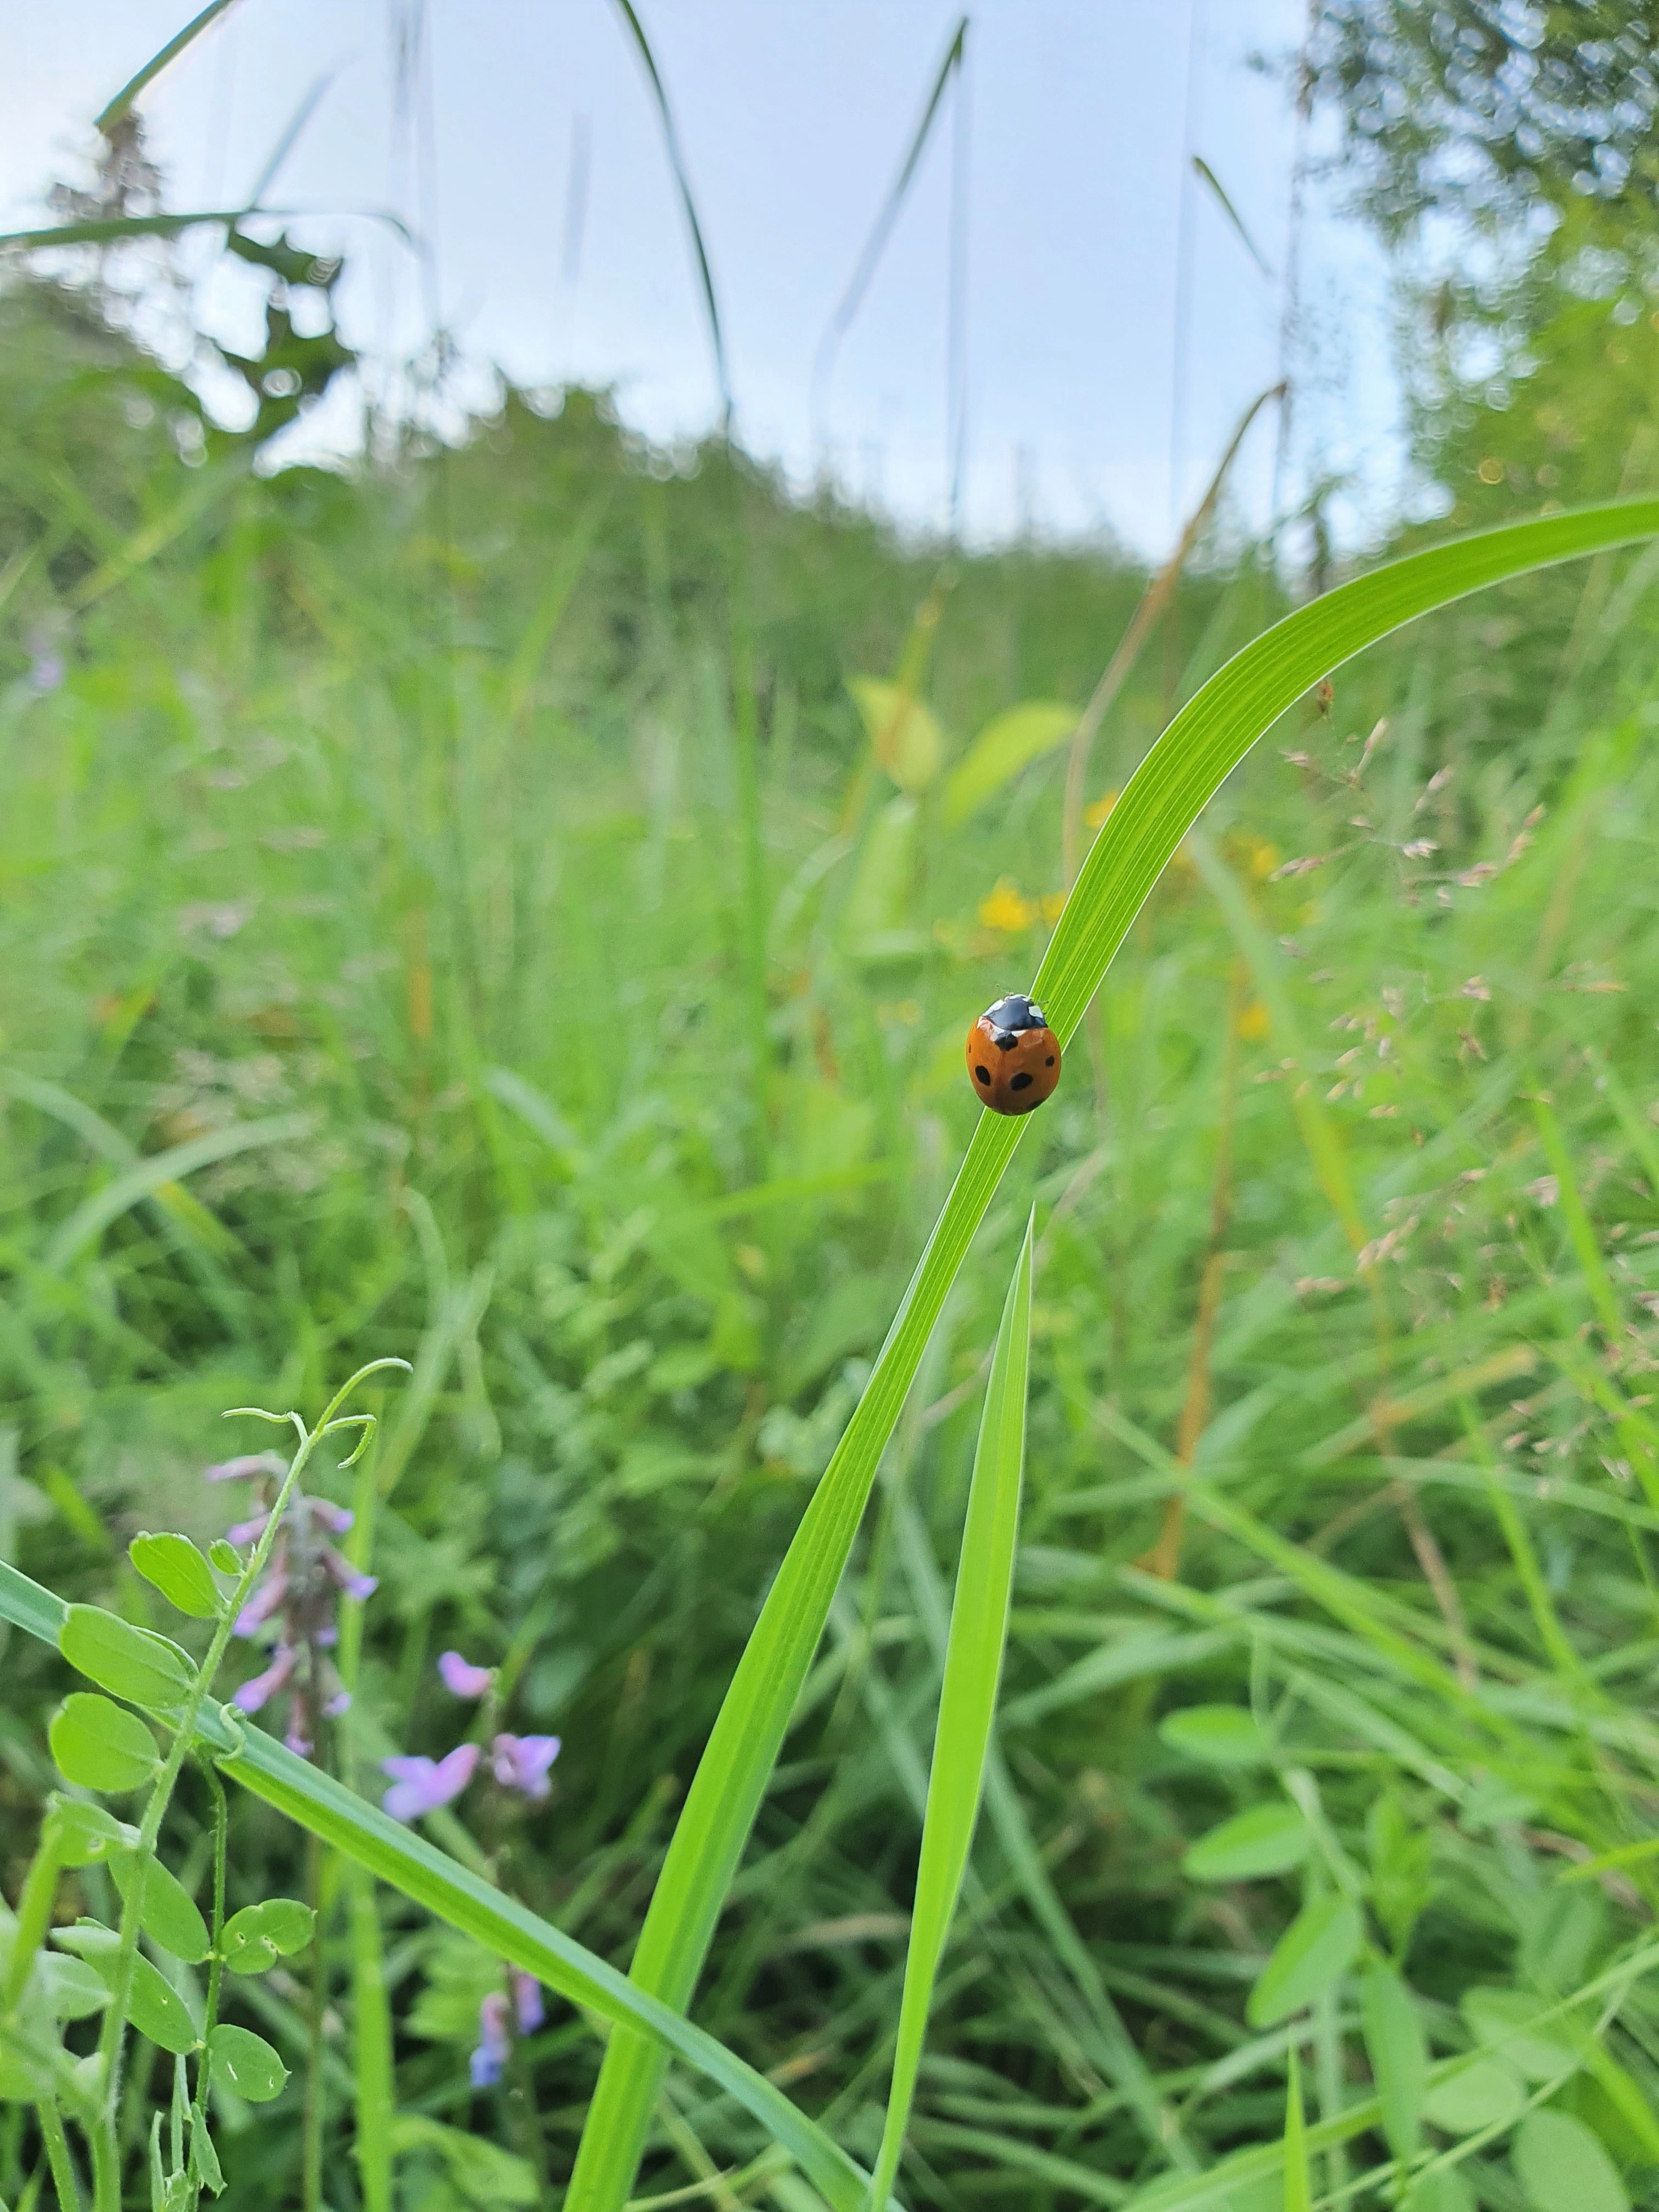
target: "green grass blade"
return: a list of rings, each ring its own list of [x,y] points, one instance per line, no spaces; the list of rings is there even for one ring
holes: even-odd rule
[[[617,0],[647,72],[659,113],[670,166],[681,201],[696,259],[706,317],[708,325],[726,428],[729,431],[733,406],[723,333],[709,261],[671,106],[647,38],[631,0]]]
[[[198,1169],[246,1151],[293,1141],[310,1133],[314,1125],[311,1115],[300,1112],[235,1125],[190,1139],[156,1154],[149,1155],[86,1200],[61,1224],[46,1254],[46,1265],[51,1272],[60,1272],[75,1255],[128,1209]]]
[[[212,0],[131,76],[95,119],[95,127],[106,137],[131,108],[141,94],[187,47],[233,4],[233,0]]]
[[[1289,2051],[1285,2122],[1283,2138],[1284,2180],[1283,2212],[1311,2212],[1312,2191],[1301,2088],[1298,2053],[1293,2043]]]
[[[662,2044],[744,2106],[790,2155],[836,2212],[864,2212],[869,2177],[770,2081],[578,1942],[255,1728],[242,1728],[211,1704],[201,1714],[198,1727],[225,1775],[331,1846],[368,1875],[396,1889],[509,1964],[531,1973],[571,2003],[617,2026],[627,2022]],[[0,1617],[55,1648],[67,1607],[52,1593],[0,1560]]]
[[[884,2205],[894,2183],[906,2136],[936,1978],[959,1895],[980,1807],[1007,1630],[1024,1455],[1032,1265],[1032,1224],[1030,1220],[1006,1297],[986,1395],[971,1482],[945,1663],[889,2101],[871,2195],[873,2205]]]
[[[1034,988],[1062,1042],[1072,1037],[1136,914],[1201,809],[1257,739],[1323,675],[1405,623],[1483,586],[1548,565],[1659,534],[1659,500],[1613,502],[1483,532],[1413,555],[1331,591],[1256,638],[1204,685],[1152,747],[1106,821],[1058,922]],[[686,2006],[817,1644],[881,1458],[946,1295],[1029,1119],[983,1115],[858,1406],[805,1511],[740,1661],[687,1796],[636,1949],[631,1978],[678,2008]],[[616,2212],[627,2197],[654,2105],[663,2063],[659,2045],[623,2030],[608,2048],[572,2179],[565,2212]]]
[[[393,2212],[392,2124],[396,2108],[393,2033],[374,1883],[365,1869],[354,1864],[347,1872],[353,1993],[353,2059],[356,2124],[354,2148],[364,2212]]]

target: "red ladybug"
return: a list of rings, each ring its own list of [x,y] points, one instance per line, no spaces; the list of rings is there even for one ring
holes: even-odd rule
[[[1041,1007],[1024,994],[1008,994],[994,1004],[974,1024],[966,1040],[966,1063],[975,1094],[991,1111],[1011,1115],[1026,1113],[1042,1104],[1054,1092],[1061,1073],[1061,1050]]]

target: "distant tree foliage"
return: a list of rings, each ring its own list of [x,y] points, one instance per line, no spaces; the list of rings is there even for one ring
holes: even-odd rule
[[[1460,214],[1489,230],[1516,223],[1543,206],[1564,213],[1577,203],[1598,203],[1646,231],[1659,229],[1659,0],[1328,0],[1319,12],[1309,58],[1315,95],[1340,110],[1346,156],[1358,180],[1360,205],[1385,236],[1398,242],[1433,209]]]

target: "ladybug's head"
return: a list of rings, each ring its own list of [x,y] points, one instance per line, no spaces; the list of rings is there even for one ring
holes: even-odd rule
[[[1010,1043],[1018,1032],[1046,1027],[1046,1018],[1042,1008],[1024,994],[1012,994],[1005,996],[991,1006],[981,1018],[996,1034],[999,1043],[1006,1036]]]

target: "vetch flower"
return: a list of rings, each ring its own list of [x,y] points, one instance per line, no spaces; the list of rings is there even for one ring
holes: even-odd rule
[[[501,1991],[492,1991],[484,1996],[480,2008],[479,2043],[470,2056],[471,2079],[475,2088],[484,2088],[499,2083],[510,2055],[507,1997]]]
[[[511,1985],[518,2031],[520,2035],[531,2034],[543,2025],[545,2016],[542,1986],[535,1977],[522,1970],[514,1969],[511,1975]]]
[[[258,1711],[271,1695],[286,1686],[294,1674],[296,1655],[293,1648],[284,1644],[276,1646],[271,1664],[265,1671],[245,1682],[233,1693],[230,1702],[245,1714],[252,1714]]]
[[[494,1737],[491,1746],[492,1766],[496,1781],[501,1787],[519,1791],[533,1801],[545,1799],[551,1790],[547,1773],[561,1749],[561,1739],[546,1735],[519,1736],[501,1732]]]
[[[495,1679],[494,1669],[469,1663],[458,1651],[447,1650],[441,1654],[437,1662],[440,1674],[446,1687],[458,1698],[476,1699],[486,1694]]]
[[[355,1516],[342,1505],[296,1491],[290,1498],[262,1580],[239,1613],[234,1633],[249,1640],[273,1631],[271,1663],[234,1695],[234,1700],[243,1711],[254,1712],[279,1691],[289,1692],[289,1707],[284,1740],[299,1755],[310,1755],[321,1719],[339,1717],[350,1702],[325,1653],[338,1642],[337,1609],[340,1595],[365,1600],[376,1587],[374,1577],[358,1571],[328,1540],[349,1531]],[[237,1547],[259,1543],[270,1529],[271,1510],[287,1465],[279,1455],[269,1452],[242,1455],[206,1470],[208,1480],[252,1480],[264,1486],[260,1509],[235,1524],[228,1534]]]
[[[449,1803],[467,1786],[476,1769],[480,1754],[477,1745],[468,1743],[457,1747],[439,1761],[419,1756],[396,1756],[382,1760],[382,1771],[392,1778],[392,1786],[383,1797],[383,1809],[392,1818],[409,1823]]]
[[[204,1480],[213,1482],[252,1479],[261,1476],[279,1478],[286,1472],[286,1463],[276,1452],[267,1451],[239,1456],[210,1467],[204,1471]]]

